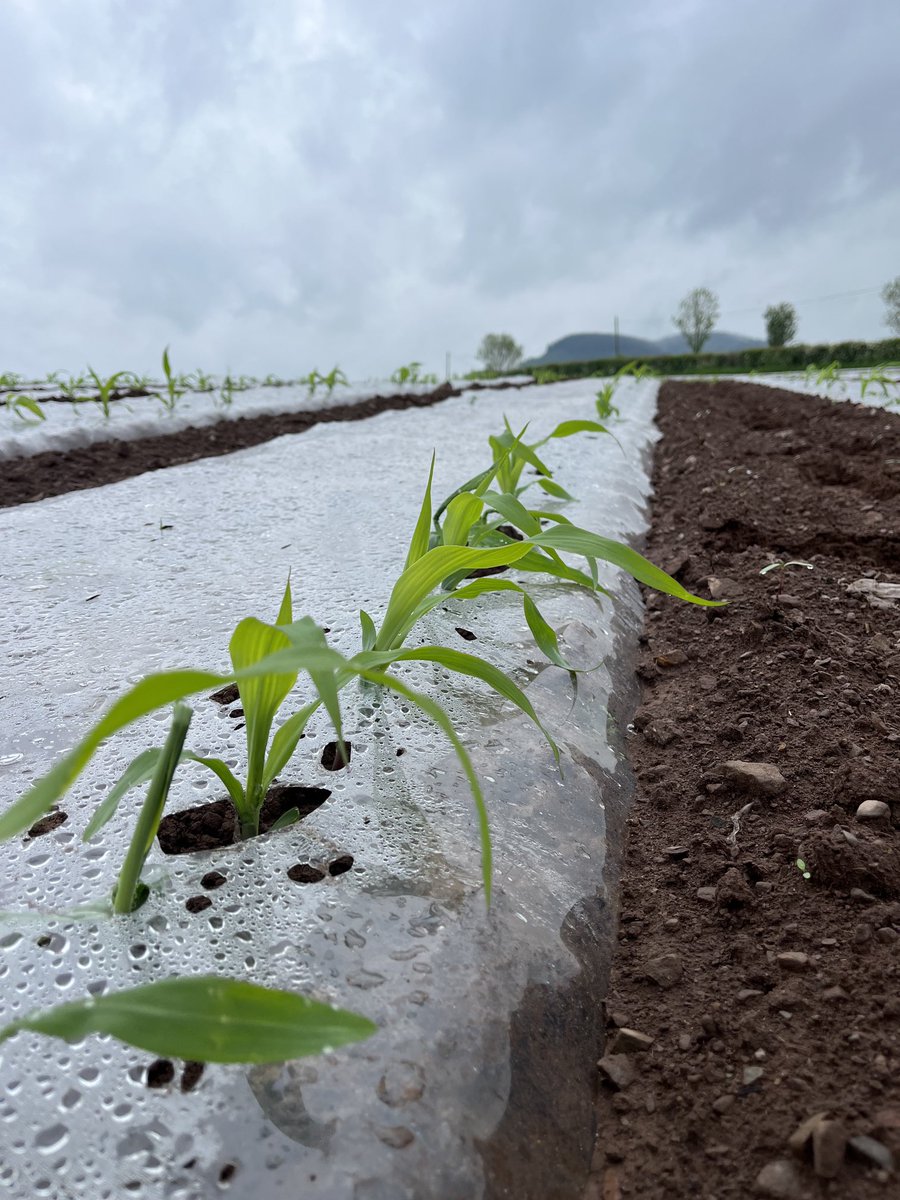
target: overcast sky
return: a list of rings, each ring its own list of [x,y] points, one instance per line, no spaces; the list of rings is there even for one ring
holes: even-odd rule
[[[623,332],[650,337],[669,334],[678,299],[693,286],[708,285],[721,296],[721,328],[763,336],[762,308],[783,299],[797,303],[802,341],[886,337],[879,288],[900,273],[900,0],[415,0],[0,0],[0,370],[157,369],[163,345],[170,342],[175,368],[294,374],[339,363],[355,378],[381,375],[414,358],[439,371],[450,349],[455,369],[467,369],[485,331],[511,332],[531,354],[568,332],[609,330],[617,313]]]

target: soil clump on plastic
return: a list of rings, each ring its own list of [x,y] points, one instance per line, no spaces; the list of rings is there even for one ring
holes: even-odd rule
[[[212,850],[233,845],[238,839],[238,823],[236,811],[230,799],[224,798],[212,802],[167,814],[160,822],[157,836],[160,847],[165,854],[176,855]],[[270,788],[260,812],[259,835],[269,832],[277,821],[293,809],[297,809],[301,821],[324,803],[332,793],[327,789],[297,785],[277,785]],[[219,886],[214,883],[205,886]]]
[[[346,404],[336,404],[326,409],[224,419],[212,425],[135,439],[106,441],[64,451],[46,451],[31,456],[3,461],[0,473],[0,509],[71,492],[116,482],[152,471],[230,453],[270,441],[276,437],[303,432],[319,423],[362,420],[386,411],[427,407],[467,391],[517,389],[531,384],[504,382],[473,384],[458,388],[447,382],[426,393],[381,395]]]
[[[730,603],[707,611],[648,591],[639,670],[643,694],[627,743],[639,787],[627,829],[618,939],[606,1009],[606,1040],[598,1078],[598,1134],[586,1200],[852,1196],[858,1200],[894,1195],[900,1163],[900,844],[900,604],[890,586],[900,583],[900,419],[888,412],[736,382],[666,382],[660,392],[652,519],[645,552],[693,592]]]

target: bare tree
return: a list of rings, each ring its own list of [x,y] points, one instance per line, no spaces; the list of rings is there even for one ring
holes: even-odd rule
[[[673,319],[675,325],[684,337],[693,353],[698,354],[709,337],[719,315],[719,302],[717,296],[710,290],[704,287],[694,289],[683,298]]]
[[[886,306],[886,313],[884,323],[895,333],[900,337],[900,275],[885,285],[881,293],[881,297]]]
[[[488,334],[483,339],[477,352],[476,356],[488,370],[499,372],[509,371],[521,361],[523,354],[523,349],[515,341],[511,335],[505,334]]]
[[[797,318],[796,311],[790,303],[782,303],[767,307],[764,313],[768,343],[770,347],[783,347],[796,336],[797,328]]]

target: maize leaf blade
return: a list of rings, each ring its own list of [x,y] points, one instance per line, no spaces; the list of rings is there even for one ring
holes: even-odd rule
[[[214,976],[204,976],[182,979],[170,979],[92,999],[66,1004],[18,1020],[0,1030],[0,1042],[25,1029],[75,1042],[90,1034],[106,1034],[156,1055],[222,1063],[261,1063],[282,1061],[316,1053],[370,1036],[377,1028],[366,1018],[316,1002],[296,994]]]

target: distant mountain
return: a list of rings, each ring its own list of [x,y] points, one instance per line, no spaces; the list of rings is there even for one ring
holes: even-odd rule
[[[704,352],[716,353],[740,350],[744,349],[765,347],[767,343],[763,340],[723,331],[714,330],[703,347]],[[659,353],[670,354],[689,353],[689,347],[681,332],[657,340],[656,345],[660,348]]]
[[[549,345],[543,356],[526,359],[522,365],[528,367],[598,360],[615,357],[617,353],[615,335],[608,333],[581,333],[567,336]],[[618,339],[618,355],[626,357],[646,357],[656,355],[687,353],[688,347],[681,333],[654,341],[621,334]],[[704,351],[719,352],[765,346],[765,341],[723,331],[714,331],[704,346]]]

